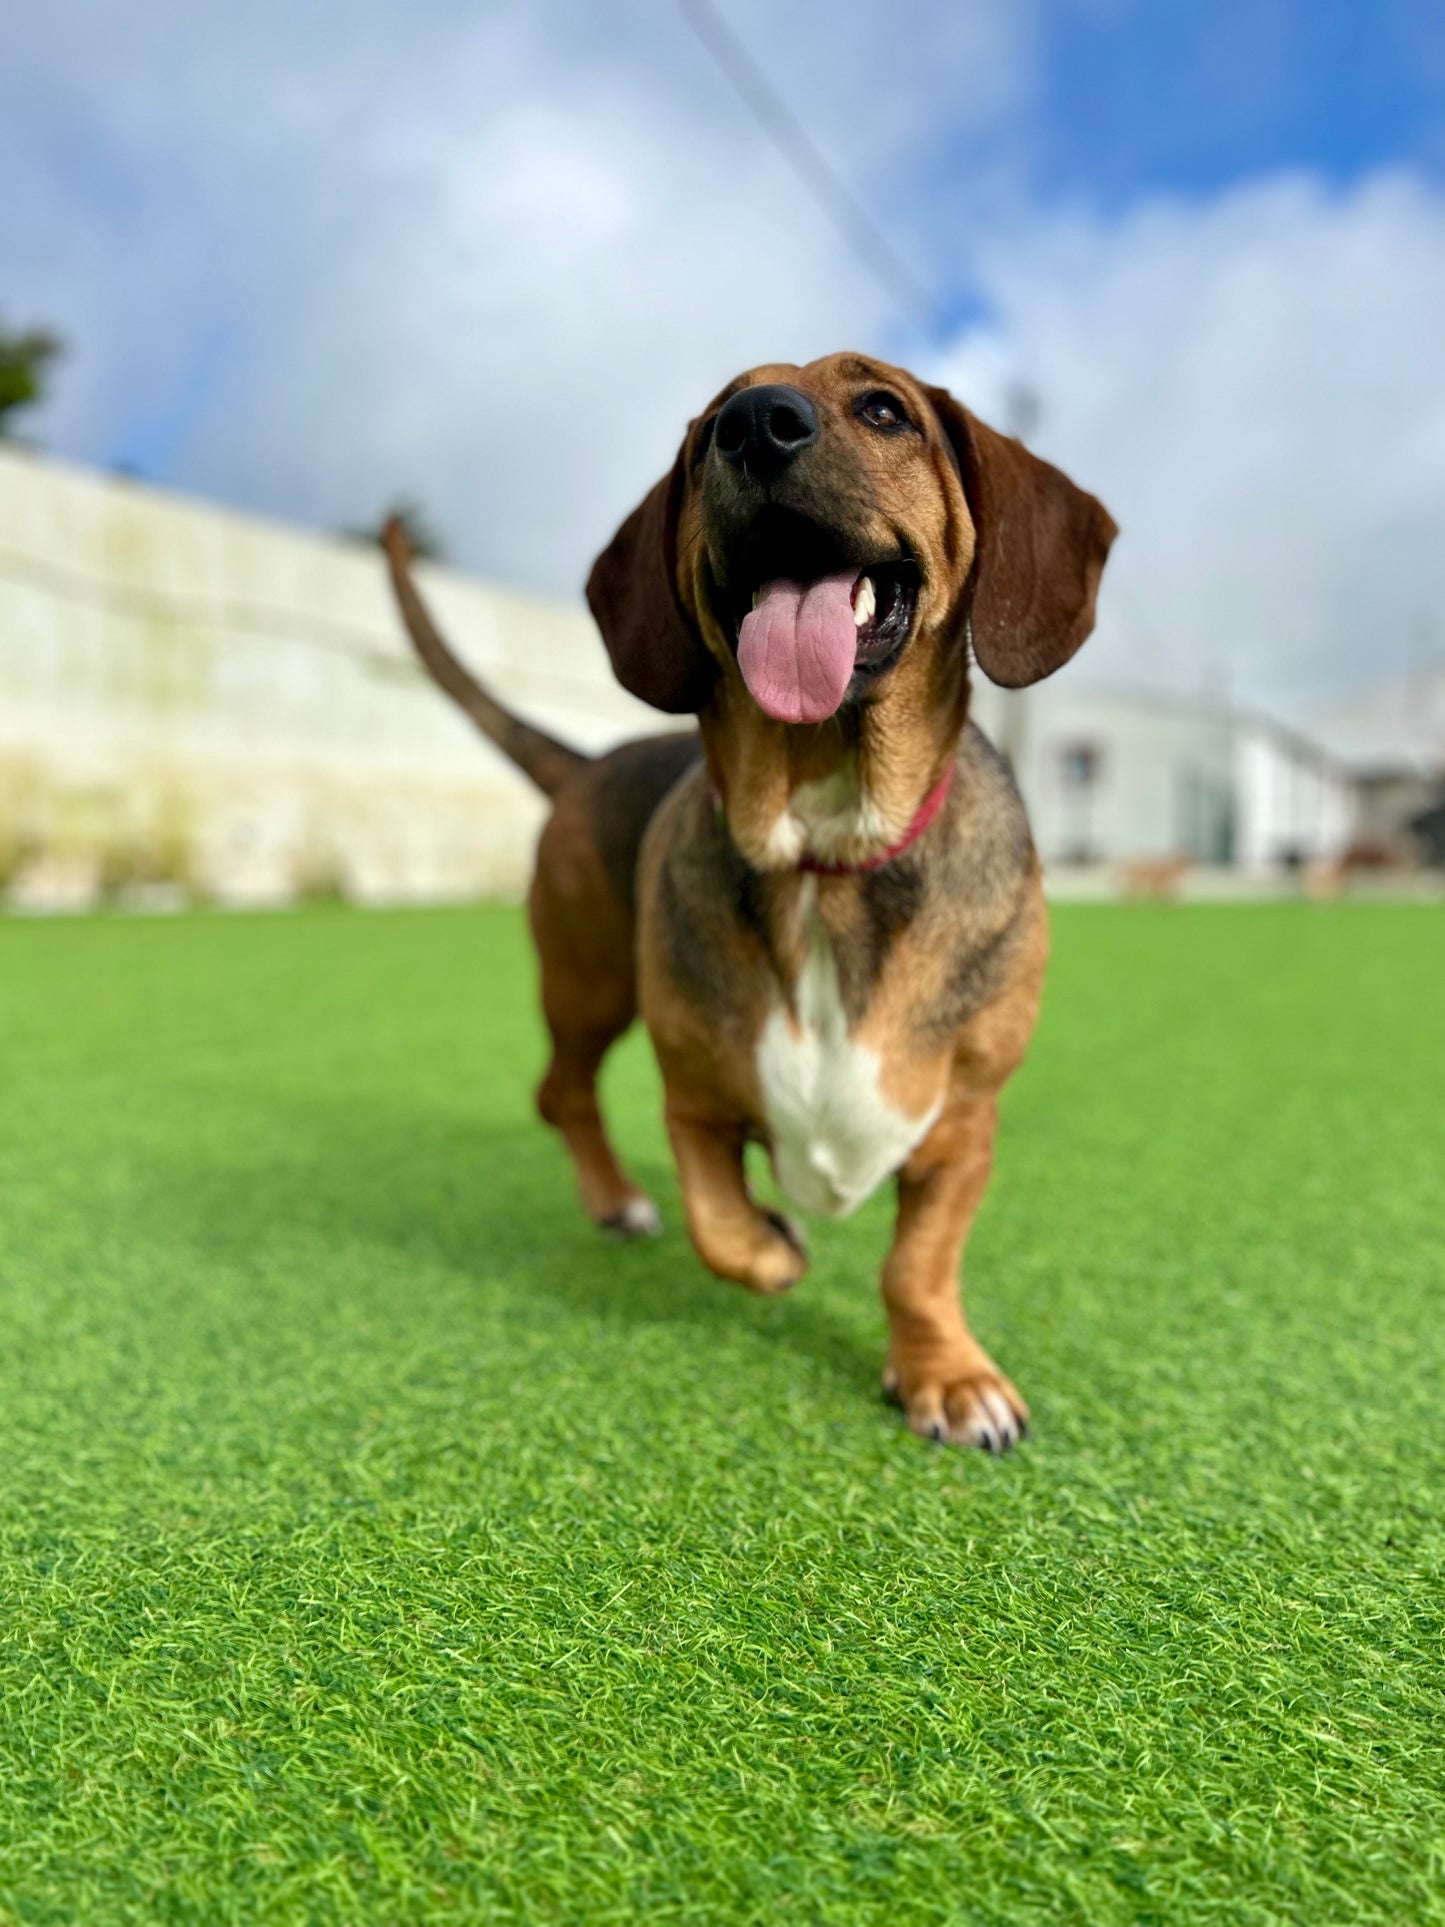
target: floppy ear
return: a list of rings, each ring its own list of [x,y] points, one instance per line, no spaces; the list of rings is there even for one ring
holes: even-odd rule
[[[952,446],[977,534],[970,619],[974,657],[993,682],[1015,688],[1039,681],[1067,663],[1093,629],[1098,581],[1118,527],[1098,499],[1076,487],[1061,471],[1031,454],[1020,442],[988,428],[943,389],[926,391]]]
[[[679,603],[676,587],[676,533],[685,477],[685,458],[681,453],[672,471],[655,486],[627,518],[594,563],[586,587],[587,598],[620,684],[643,702],[669,713],[695,713],[708,701],[717,666]]]

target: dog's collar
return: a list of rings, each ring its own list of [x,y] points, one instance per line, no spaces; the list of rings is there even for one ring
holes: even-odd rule
[[[903,854],[926,832],[946,803],[954,777],[955,764],[951,759],[939,780],[927,794],[901,837],[882,853],[857,863],[832,863],[807,855],[801,858],[797,867],[807,873],[830,876],[856,875],[877,870],[890,864]]]
[[[937,783],[931,788],[900,838],[880,854],[856,863],[832,863],[807,855],[801,858],[796,867],[805,873],[829,876],[850,876],[874,871],[889,865],[906,852],[929,828],[946,803],[954,779],[955,765],[952,758]],[[714,807],[720,822],[725,828],[726,818],[722,799],[715,787],[711,792]]]

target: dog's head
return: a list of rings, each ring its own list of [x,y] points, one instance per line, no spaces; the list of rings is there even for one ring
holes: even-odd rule
[[[1012,688],[1046,677],[1071,657],[1092,630],[1098,579],[1117,528],[1101,504],[1019,443],[988,428],[946,393],[870,357],[841,353],[806,365],[760,367],[734,381],[690,426],[672,470],[630,515],[592,569],[587,596],[620,682],[650,705],[670,712],[698,712],[711,704],[719,677],[739,677],[759,709],[785,724],[811,724],[884,695],[899,672],[927,682],[941,666],[962,670],[966,636],[983,671]]]

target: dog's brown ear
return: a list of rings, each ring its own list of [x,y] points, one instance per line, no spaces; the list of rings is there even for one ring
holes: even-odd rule
[[[716,665],[679,602],[676,586],[676,535],[686,471],[682,454],[672,470],[642,499],[595,561],[585,593],[620,684],[647,704],[668,713],[696,713],[708,699],[716,675]]]
[[[1061,471],[1030,453],[1020,442],[988,428],[943,389],[929,388],[926,392],[952,446],[975,527],[976,540],[970,620],[974,655],[991,681],[1010,688],[1032,684],[1053,673],[1073,656],[1093,629],[1098,581],[1118,527],[1098,499],[1075,486]]]

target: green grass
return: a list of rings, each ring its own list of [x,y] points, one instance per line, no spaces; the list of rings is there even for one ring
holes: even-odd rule
[[[923,1446],[877,1398],[887,1200],[813,1234],[815,1273],[787,1301],[759,1302],[704,1275],[684,1243],[646,1046],[632,1039],[609,1078],[618,1136],[669,1218],[659,1243],[613,1249],[582,1221],[560,1147],[530,1116],[542,1050],[522,921],[512,910],[0,925],[0,1918],[22,1922],[282,1921],[1307,1923],[1445,1921],[1445,1424],[1443,1416],[1445,917],[1425,907],[1060,910],[1044,1022],[1007,1103],[998,1170],[969,1254],[974,1324],[1034,1404],[1034,1438],[1004,1462]]]

